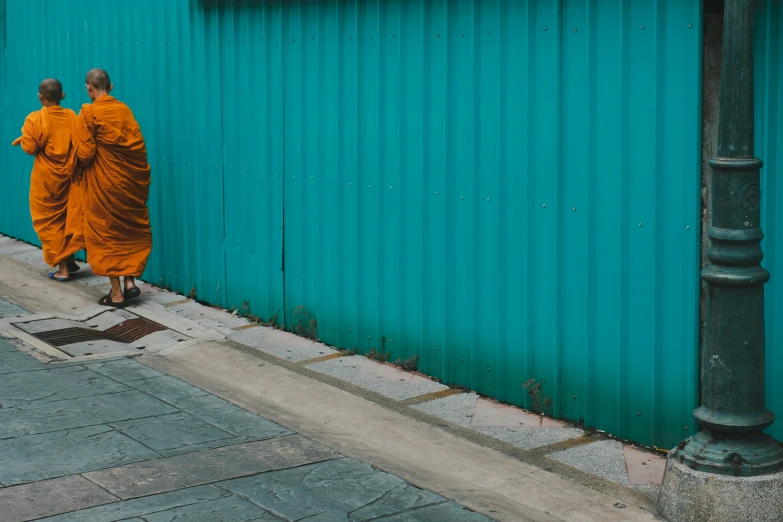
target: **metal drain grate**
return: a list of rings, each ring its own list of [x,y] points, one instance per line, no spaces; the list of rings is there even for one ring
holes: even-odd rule
[[[36,338],[53,346],[59,347],[77,343],[106,340],[127,344],[132,343],[152,333],[169,329],[164,326],[144,318],[127,320],[104,331],[100,331],[84,328],[75,327],[32,334]]]
[[[64,329],[30,334],[52,346],[59,347],[76,343],[103,340],[108,339],[101,332],[84,328],[73,327]]]
[[[169,329],[164,326],[150,320],[143,318],[130,319],[110,328],[103,332],[109,339],[128,344],[136,341],[154,332],[163,331]]]

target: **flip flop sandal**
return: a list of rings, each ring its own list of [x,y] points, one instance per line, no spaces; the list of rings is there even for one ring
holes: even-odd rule
[[[124,296],[125,300],[128,300],[133,299],[139,297],[141,293],[139,288],[137,287],[132,287],[134,288],[126,289],[124,292]]]
[[[55,276],[56,272],[51,272],[48,274],[48,278],[55,281],[60,282],[68,282],[70,281],[70,277],[62,278],[63,277],[59,277]]]
[[[104,296],[97,302],[101,305],[116,308],[123,308],[127,305],[127,301],[118,302],[114,302],[111,298],[111,294],[107,294],[109,295]]]

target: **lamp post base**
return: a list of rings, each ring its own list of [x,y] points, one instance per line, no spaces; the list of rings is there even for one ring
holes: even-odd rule
[[[671,452],[677,461],[697,471],[734,476],[757,476],[783,471],[783,446],[770,436],[763,433],[752,433],[732,438],[725,435],[715,434],[705,429],[683,443]]]
[[[697,471],[679,462],[672,450],[667,459],[666,470],[657,503],[658,510],[669,522],[732,522],[743,521],[766,522],[779,522],[783,517],[783,472],[749,477],[722,475]]]

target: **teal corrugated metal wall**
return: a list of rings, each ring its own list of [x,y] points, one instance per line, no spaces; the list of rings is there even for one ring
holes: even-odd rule
[[[289,9],[285,40],[286,122],[285,266],[287,318],[300,305],[317,315],[321,337],[345,347],[389,349],[394,359],[420,356],[422,371],[508,402],[531,405],[521,384],[533,378],[541,384],[540,403],[551,414],[584,421],[637,440],[671,445],[685,435],[696,396],[695,367],[697,345],[700,125],[700,8],[697,2],[364,2],[360,8],[309,3]]]
[[[765,163],[762,173],[763,205],[763,227],[766,237],[764,244],[765,256],[764,264],[773,276],[765,288],[766,315],[767,376],[766,380],[768,408],[777,414],[777,421],[768,431],[779,440],[783,440],[783,337],[783,325],[780,320],[783,307],[783,231],[781,227],[781,213],[777,212],[776,205],[783,201],[783,183],[779,180],[783,172],[783,54],[783,7],[778,0],[758,1],[758,15],[756,21],[755,69],[756,81],[756,153]]]
[[[302,306],[316,317],[320,339],[347,348],[390,350],[392,359],[418,357],[423,372],[497,398],[575,420],[641,442],[670,447],[692,431],[697,389],[701,117],[701,7],[699,1],[491,0],[276,2],[143,2],[105,5],[98,12],[87,1],[6,2],[9,22],[3,77],[14,79],[3,88],[2,143],[11,142],[27,112],[36,107],[35,86],[45,76],[59,76],[66,84],[71,108],[84,101],[82,75],[93,65],[109,69],[120,97],[133,108],[147,138],[155,185],[150,198],[156,246],[145,278],[186,293],[194,285],[200,299],[230,307],[248,302],[254,314],[295,322],[294,311]],[[29,160],[2,146],[0,156],[10,188],[3,196],[0,231],[33,241],[26,202]],[[536,380],[535,401],[522,386]]]

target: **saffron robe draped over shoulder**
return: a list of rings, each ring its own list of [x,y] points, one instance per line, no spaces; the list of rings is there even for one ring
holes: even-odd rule
[[[19,144],[26,153],[35,156],[30,182],[30,209],[33,225],[42,245],[45,263],[54,266],[84,248],[84,218],[81,206],[81,188],[78,183],[76,154],[71,139],[71,129],[77,116],[72,110],[53,105],[31,113],[25,120]]]
[[[152,237],[147,203],[150,183],[150,173],[145,144],[140,128],[129,107],[110,96],[103,96],[91,104],[84,104],[74,126],[72,139],[83,171],[83,205],[85,217],[84,233],[89,264],[96,275],[141,277],[152,248]]]

